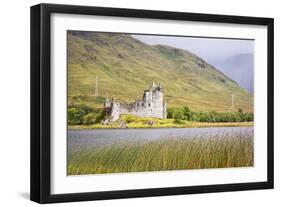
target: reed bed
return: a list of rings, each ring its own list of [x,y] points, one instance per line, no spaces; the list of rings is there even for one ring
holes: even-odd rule
[[[85,149],[68,153],[68,175],[96,174],[109,173],[134,172],[173,170],[195,169],[218,168],[245,167],[254,166],[254,159],[253,154],[254,150],[253,143],[253,135],[248,133],[233,136],[227,133],[216,136],[187,138],[168,138],[163,140],[140,142],[129,141],[120,143],[97,149]]]

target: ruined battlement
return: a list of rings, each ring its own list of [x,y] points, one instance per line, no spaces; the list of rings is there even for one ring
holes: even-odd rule
[[[124,103],[111,99],[111,100],[107,97],[105,101],[104,106],[106,110],[110,117],[110,121],[115,121],[119,119],[122,114],[130,114],[141,117],[151,117],[163,119],[167,118],[167,105],[164,101],[164,91],[160,83],[157,85],[153,82],[151,86],[151,87],[146,90],[144,90],[143,97],[141,100],[136,100],[132,103]]]

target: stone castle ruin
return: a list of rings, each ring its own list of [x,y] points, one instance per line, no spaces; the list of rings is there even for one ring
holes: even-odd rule
[[[143,97],[141,100],[137,100],[132,103],[126,104],[128,103],[122,103],[113,99],[109,100],[108,96],[105,101],[104,106],[108,115],[110,117],[108,121],[113,122],[119,119],[122,114],[129,114],[141,117],[151,117],[163,119],[167,118],[167,105],[164,101],[164,91],[160,83],[157,85],[153,82],[150,88],[146,90],[144,90]]]

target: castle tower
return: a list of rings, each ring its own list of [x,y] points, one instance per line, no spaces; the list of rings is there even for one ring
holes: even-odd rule
[[[164,101],[163,106],[163,119],[166,119],[167,117],[167,105]]]
[[[152,90],[156,88],[157,86],[153,80],[151,87],[150,86],[149,90]]]
[[[111,113],[111,117],[112,121],[115,121],[119,119],[120,118],[121,110],[121,103],[113,101],[112,104]]]
[[[163,92],[163,89],[161,84],[160,81],[158,85],[159,91]]]
[[[156,84],[153,82],[151,86],[148,89],[144,90],[143,97],[141,100],[136,100],[132,103],[126,104],[128,103],[123,103],[119,101],[117,101],[112,98],[112,100],[109,99],[107,93],[106,98],[104,104],[106,111],[107,109],[110,114],[110,118],[108,119],[112,122],[113,122],[119,119],[122,114],[130,114],[141,117],[152,117],[156,118],[163,119],[167,118],[167,105],[164,101],[164,91],[161,85],[161,83]]]
[[[111,103],[112,103],[109,98],[108,96],[108,92],[105,94],[107,94],[106,97],[104,104],[104,107],[107,108],[111,107]]]

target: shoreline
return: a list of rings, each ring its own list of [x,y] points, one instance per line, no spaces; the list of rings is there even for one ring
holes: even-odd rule
[[[252,127],[254,126],[254,122],[205,122],[188,122],[190,123],[182,124],[175,124],[168,126],[155,125],[153,126],[147,125],[143,125],[137,126],[133,124],[129,124],[125,127],[121,127],[117,125],[103,125],[99,124],[89,125],[68,125],[68,130],[81,130],[86,129],[84,130],[89,130],[94,129],[92,130],[101,129],[153,129],[172,128],[202,128],[221,127]]]

